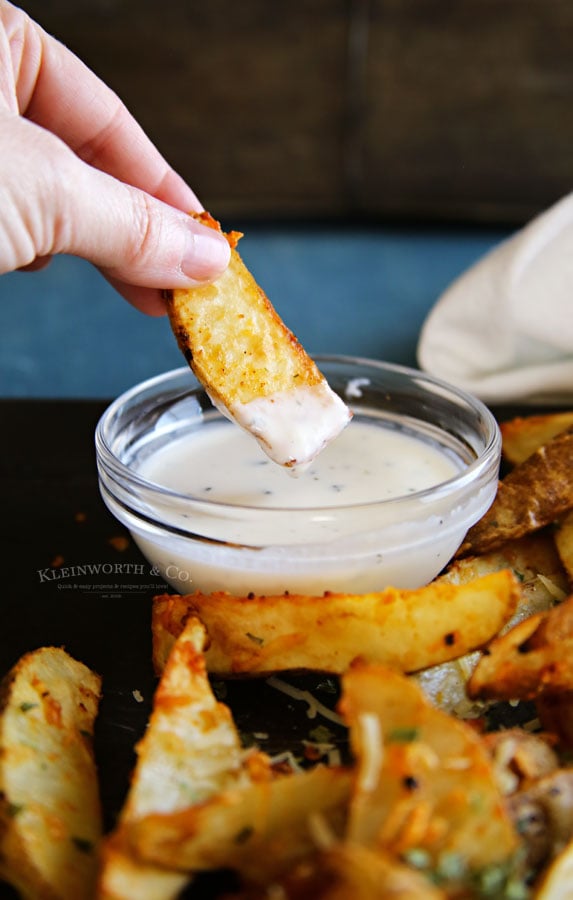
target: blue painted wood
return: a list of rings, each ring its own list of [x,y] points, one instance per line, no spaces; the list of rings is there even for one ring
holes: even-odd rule
[[[502,230],[286,226],[262,227],[245,226],[246,236],[240,243],[241,255],[285,321],[311,353],[346,353],[414,365],[417,336],[426,314],[450,281],[507,235]],[[146,317],[125,303],[90,264],[70,256],[55,259],[46,270],[36,273],[12,273],[0,276],[0,397],[112,397],[145,378],[184,364],[166,320]]]

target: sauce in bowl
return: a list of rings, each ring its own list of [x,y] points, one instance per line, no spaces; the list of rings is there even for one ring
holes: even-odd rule
[[[363,360],[330,357],[321,367],[342,398],[350,400],[355,416],[344,431],[297,477],[270,461],[252,437],[224,418],[189,374],[179,370],[149,381],[118,398],[101,419],[96,436],[101,493],[110,510],[128,529],[149,561],[178,592],[226,590],[236,594],[322,593],[326,591],[367,592],[390,586],[412,588],[429,582],[450,560],[471,525],[486,511],[496,493],[501,441],[495,420],[479,401],[416,371]],[[364,390],[355,391],[357,378]]]
[[[146,460],[138,471],[147,479],[172,490],[217,503],[273,508],[335,507],[391,499],[427,489],[452,478],[463,469],[462,461],[433,443],[384,424],[370,424],[356,419],[299,475],[294,477],[267,458],[249,435],[237,427],[230,427],[225,421],[216,422],[169,443]]]

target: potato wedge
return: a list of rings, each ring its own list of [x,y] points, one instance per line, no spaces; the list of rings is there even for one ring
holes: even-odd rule
[[[339,707],[350,728],[351,745],[358,764],[351,804],[348,839],[361,845],[407,858],[409,853],[424,851],[430,871],[440,873],[455,857],[457,874],[474,875],[487,867],[509,862],[517,846],[517,837],[505,809],[488,754],[478,735],[472,727],[433,707],[413,680],[391,669],[356,663],[343,678],[343,692]]]
[[[59,648],[47,647],[30,652],[21,658],[3,681],[1,689],[0,740],[0,876],[16,887],[23,897],[54,900],[92,898],[95,881],[98,845],[102,826],[96,768],[93,755],[92,736],[99,703],[101,682],[99,676]]]
[[[496,497],[492,505],[482,518],[470,529],[458,552],[457,556],[479,555],[502,546],[505,542],[535,531],[549,524],[573,507],[573,481],[571,474],[573,455],[573,427],[557,435],[513,469],[500,483]]]
[[[573,900],[573,841],[571,841],[559,855],[553,861],[545,872],[535,892],[535,900]]]
[[[566,694],[573,689],[573,595],[550,610],[529,617],[492,641],[476,667],[468,683],[468,694],[473,698],[509,700],[515,699],[534,700],[544,693]]]
[[[206,640],[205,629],[197,619],[190,617],[174,646],[155,695],[153,709],[145,735],[137,747],[138,759],[127,798],[116,831],[104,841],[98,890],[101,900],[118,900],[136,897],[140,900],[160,900],[177,897],[189,880],[187,875],[143,864],[133,851],[131,834],[137,820],[152,813],[177,811],[195,802],[201,802],[233,785],[250,783],[253,772],[266,778],[268,769],[265,757],[245,753],[228,708],[214,697],[206,673],[203,652]]]
[[[568,585],[567,573],[557,550],[553,529],[547,528],[507,542],[500,547],[482,554],[455,559],[435,581],[462,584],[470,582],[479,577],[506,569],[513,571],[521,586],[521,595],[519,603],[519,612],[522,617],[546,608],[567,595]]]
[[[184,873],[171,871],[144,864],[132,855],[124,835],[118,831],[107,837],[102,847],[101,864],[101,874],[96,896],[100,900],[156,900],[176,900],[184,889],[190,882],[190,877]]]
[[[311,670],[342,674],[356,657],[392,665],[406,672],[412,672],[457,656],[483,645],[494,636],[515,611],[519,596],[518,582],[508,570],[490,575],[466,585],[432,584],[417,590],[387,589],[383,592],[363,595],[327,594],[321,596],[283,595],[271,597],[237,597],[221,592],[208,595],[197,593],[183,597],[156,596],[153,607],[154,659],[158,670],[164,664],[170,641],[187,614],[196,615],[205,624],[210,641],[206,656],[208,670],[213,674],[229,676],[263,675],[286,670]]]
[[[556,524],[554,537],[556,548],[568,578],[569,585],[573,590],[573,510],[563,516]]]
[[[503,455],[506,461],[513,465],[521,463],[537,450],[557,435],[573,425],[573,411],[568,411],[519,417],[500,423],[500,429],[502,436]]]
[[[554,735],[563,750],[573,750],[573,596],[547,612],[539,614],[525,620],[492,642],[476,667],[468,683],[468,695],[478,698],[534,700],[540,720],[544,729]]]
[[[351,773],[339,767],[325,767],[320,765],[310,770],[278,777],[270,782],[261,782],[220,792],[216,797],[174,813],[149,815],[133,823],[132,843],[143,859],[162,866],[190,871],[223,868],[237,870],[248,882],[264,884],[285,875],[294,864],[314,854],[316,847],[312,823],[317,817],[333,836],[340,837],[344,832],[351,782]]]
[[[516,611],[501,631],[507,629],[532,614],[549,609],[558,601],[567,596],[568,588],[567,578],[557,552],[551,530],[547,529],[504,544],[501,548],[479,556],[471,556],[455,560],[436,581],[463,584],[488,574],[508,568],[514,572],[520,584],[520,595]],[[481,651],[477,650],[436,666],[432,666],[417,674],[416,678],[426,694],[440,708],[464,718],[474,718],[483,714],[485,701],[469,700],[466,691],[466,684],[481,655]]]
[[[570,689],[571,677],[566,656],[571,653],[573,642],[570,636],[558,644],[535,645],[534,641],[545,620],[545,615],[540,613],[519,623],[508,632],[493,641],[482,656],[468,683],[468,693],[473,697],[514,700],[520,699],[533,700],[550,688],[561,693]]]
[[[418,872],[389,855],[350,843],[338,843],[321,853],[311,862],[297,867],[281,884],[284,900],[291,898],[308,898],[314,900],[378,900],[383,897],[392,900],[444,900],[448,895]]]
[[[186,596],[175,594],[155,595],[152,602],[152,619],[151,623],[152,637],[152,663],[156,675],[161,676],[166,665],[172,649],[177,639],[184,629],[187,621],[193,614]]]
[[[308,464],[349,422],[351,414],[342,399],[332,391],[326,380],[295,337],[284,324],[236,251],[237,233],[228,236],[231,246],[231,260],[227,269],[213,284],[171,291],[166,300],[172,329],[185,358],[217,408],[255,436],[266,453],[278,464],[292,468]],[[220,225],[207,214],[200,214],[204,223],[220,231]]]

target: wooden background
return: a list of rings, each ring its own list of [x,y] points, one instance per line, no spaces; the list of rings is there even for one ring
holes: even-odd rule
[[[21,6],[74,50],[119,93],[172,164],[186,177],[209,209],[221,218],[356,220],[518,224],[573,189],[573,2],[567,0],[271,0],[23,0]]]

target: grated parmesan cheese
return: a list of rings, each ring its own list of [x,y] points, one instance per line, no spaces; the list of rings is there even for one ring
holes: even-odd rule
[[[564,600],[567,596],[566,592],[545,575],[538,573],[537,578],[546,589],[548,593],[558,601]]]
[[[357,784],[359,791],[370,792],[374,790],[378,782],[384,755],[381,728],[379,718],[373,713],[362,713],[358,718],[357,723],[361,753],[360,765]]]
[[[267,684],[294,699],[308,703],[307,718],[314,719],[319,714],[325,718],[344,727],[345,723],[341,716],[317,700],[310,691],[300,689],[274,676],[267,679]]]
[[[292,751],[286,750],[275,755],[270,758],[271,766],[277,766],[283,763],[287,763],[293,772],[302,772],[305,770],[300,765]]]

